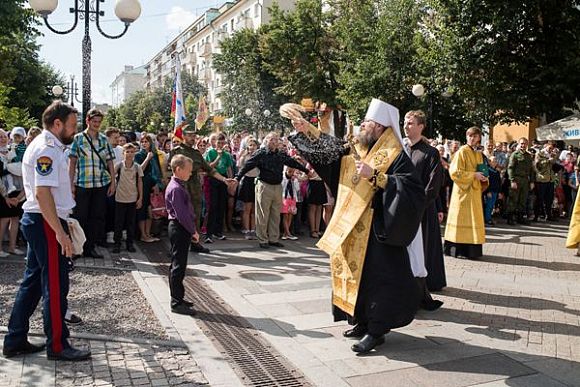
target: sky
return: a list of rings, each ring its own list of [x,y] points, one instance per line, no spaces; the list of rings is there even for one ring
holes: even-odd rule
[[[147,62],[199,16],[209,8],[223,4],[226,0],[140,0],[142,10],[140,18],[130,26],[126,34],[119,39],[109,39],[102,36],[98,30],[95,22],[90,22],[90,35],[92,43],[92,101],[98,103],[111,103],[111,94],[110,85],[123,70],[125,65],[141,66]],[[39,28],[44,35],[37,40],[41,47],[39,56],[68,78],[73,75],[81,88],[82,70],[82,61],[81,48],[84,31],[84,21],[80,20],[74,31],[66,35],[52,33],[43,23]],[[70,29],[74,21],[74,15],[68,11],[74,4],[74,0],[60,0],[58,8],[48,18],[50,25],[58,30]],[[116,35],[123,30],[123,24],[114,14],[115,0],[105,0],[100,7],[106,13],[101,19],[101,27],[108,35]]]

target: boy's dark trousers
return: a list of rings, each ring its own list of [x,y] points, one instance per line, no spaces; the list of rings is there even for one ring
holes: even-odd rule
[[[192,236],[177,220],[169,220],[168,230],[169,238],[171,245],[170,251],[171,257],[171,270],[169,276],[169,280],[171,300],[171,307],[175,307],[182,303],[184,299],[185,290],[183,284],[184,279],[187,266],[188,254]]]
[[[123,229],[127,229],[126,242],[126,247],[133,246],[135,236],[136,214],[136,203],[127,203],[115,202],[115,217],[114,240],[115,246],[120,246],[122,238],[122,233]]]

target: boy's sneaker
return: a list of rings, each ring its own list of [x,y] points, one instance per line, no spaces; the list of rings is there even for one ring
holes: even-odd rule
[[[204,240],[204,243],[213,243],[213,241],[211,237],[207,236]]]
[[[133,252],[137,252],[136,251],[135,247],[131,244],[128,244],[126,248],[128,252],[135,253]]]
[[[226,238],[226,236],[222,234],[217,234],[219,235],[213,234],[212,233],[213,238],[219,240],[225,240]]]
[[[120,253],[120,245],[115,245],[112,250],[112,254],[113,253],[117,254]]]

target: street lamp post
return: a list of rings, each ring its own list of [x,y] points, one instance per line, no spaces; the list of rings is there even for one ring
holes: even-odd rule
[[[78,84],[74,80],[74,75],[71,75],[70,80],[65,87],[58,85],[54,85],[50,90],[55,97],[60,98],[64,95],[64,100],[69,102],[73,107],[76,99],[77,103],[82,103],[78,96]]]
[[[431,90],[426,90],[422,84],[416,84],[412,86],[411,92],[415,97],[420,98],[427,94],[428,102],[428,113],[429,119],[428,138],[431,138],[433,134],[433,96]],[[441,97],[448,98],[452,97],[453,93],[450,89],[447,89],[441,93]]]
[[[83,91],[82,95],[83,123],[91,104],[91,44],[89,22],[94,21],[99,32],[105,37],[111,39],[116,39],[121,37],[127,32],[129,25],[133,22],[140,16],[141,10],[139,0],[117,0],[115,7],[115,14],[124,24],[124,29],[119,35],[110,35],[104,32],[100,25],[100,18],[104,16],[105,12],[100,10],[100,4],[106,0],[74,0],[74,8],[70,8],[70,13],[74,13],[74,22],[71,28],[67,30],[61,31],[55,29],[48,23],[48,16],[58,7],[58,0],[29,0],[30,7],[41,15],[48,29],[55,33],[64,35],[70,33],[77,27],[79,19],[84,20],[84,35],[82,43],[82,63]]]

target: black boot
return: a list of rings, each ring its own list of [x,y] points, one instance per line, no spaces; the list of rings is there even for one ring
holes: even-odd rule
[[[353,344],[351,348],[353,352],[364,353],[368,353],[377,346],[383,344],[385,341],[384,335],[376,337],[368,333],[357,343]]]
[[[426,278],[416,278],[420,288],[421,289],[422,299],[420,304],[420,308],[429,311],[434,311],[440,308],[443,304],[443,302],[438,300],[433,299],[427,287],[426,282]]]

